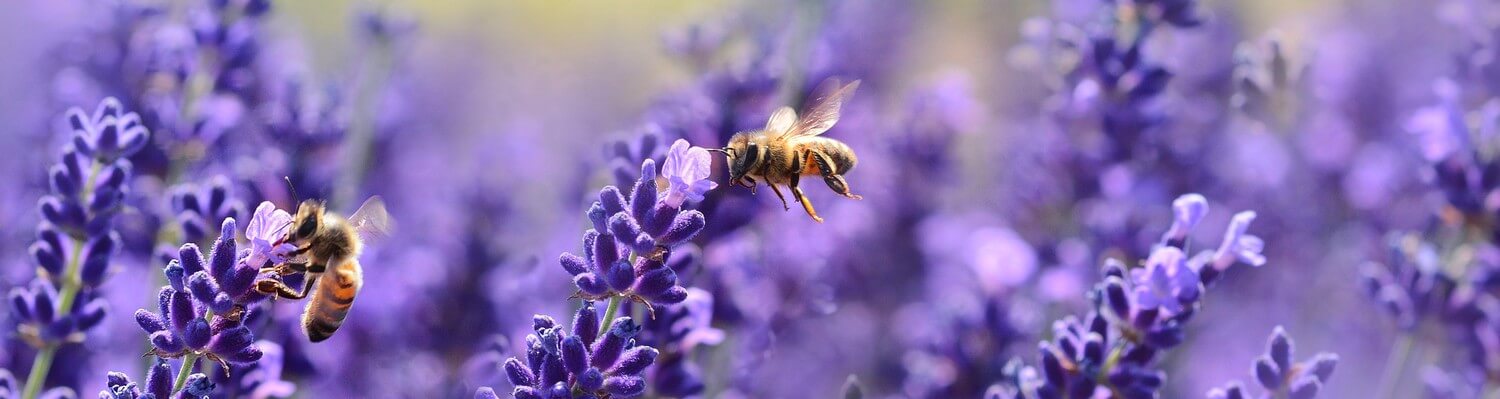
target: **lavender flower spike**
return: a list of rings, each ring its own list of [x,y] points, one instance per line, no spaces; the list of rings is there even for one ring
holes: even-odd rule
[[[1305,362],[1297,363],[1292,362],[1293,350],[1293,342],[1287,335],[1283,327],[1277,326],[1268,340],[1266,353],[1256,360],[1250,372],[1269,397],[1304,399],[1314,399],[1330,378],[1339,359],[1337,355],[1329,353],[1320,353]],[[1208,397],[1216,399],[1235,399],[1252,397],[1238,381],[1234,381],[1224,388],[1215,389],[1208,392]]]
[[[717,183],[709,179],[711,172],[711,157],[706,149],[699,147],[691,147],[686,140],[679,139],[674,142],[668,151],[666,159],[662,166],[661,174],[668,182],[668,190],[664,195],[662,202],[675,208],[681,207],[685,201],[699,201],[703,199],[705,193],[717,187]]]

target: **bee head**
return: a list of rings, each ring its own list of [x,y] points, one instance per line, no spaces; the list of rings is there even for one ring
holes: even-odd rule
[[[760,155],[760,146],[751,139],[751,133],[737,133],[732,137],[727,145],[719,151],[726,154],[726,158],[729,169],[729,182],[732,184],[742,179],[753,167],[757,162]]]
[[[297,214],[294,216],[291,227],[288,231],[286,238],[282,241],[289,242],[300,242],[308,239],[314,235],[321,229],[322,219],[325,209],[325,204],[321,201],[309,199],[302,201],[298,208]]]

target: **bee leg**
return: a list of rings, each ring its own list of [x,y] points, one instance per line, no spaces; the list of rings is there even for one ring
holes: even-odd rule
[[[860,200],[862,196],[851,193],[847,183],[843,176],[838,174],[828,156],[820,152],[813,152],[811,158],[813,158],[819,171],[825,182],[834,192],[851,199]]]
[[[304,282],[300,292],[292,289],[279,280],[271,279],[264,279],[256,281],[255,289],[263,294],[274,295],[277,297],[295,300],[299,300],[305,298],[320,275],[310,274]]]
[[[768,184],[781,202],[785,211],[790,209],[786,200],[783,194],[776,185],[772,184]]]
[[[806,197],[798,185],[800,179],[798,175],[793,175],[791,182],[789,186],[793,194],[795,199],[801,203],[806,211],[812,219],[819,223],[823,223],[825,221],[820,217],[818,216],[812,204]]]

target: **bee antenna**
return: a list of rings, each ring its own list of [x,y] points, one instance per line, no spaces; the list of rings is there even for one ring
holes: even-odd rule
[[[728,156],[729,152],[727,147],[723,148],[709,148],[706,150],[710,151],[723,153],[724,154]]]
[[[300,202],[300,199],[296,193],[295,188],[290,179],[289,176],[284,176],[284,180],[287,182],[289,190],[294,200],[293,202],[294,204]]]

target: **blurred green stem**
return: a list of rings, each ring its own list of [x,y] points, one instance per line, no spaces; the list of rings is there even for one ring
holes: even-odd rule
[[[1376,395],[1376,399],[1387,399],[1391,397],[1393,391],[1397,387],[1410,356],[1415,339],[1413,332],[1403,332],[1394,345],[1385,366]]]
[[[617,314],[624,297],[618,295],[611,298],[603,318],[598,336],[602,338],[608,331],[611,325],[613,320]]]

